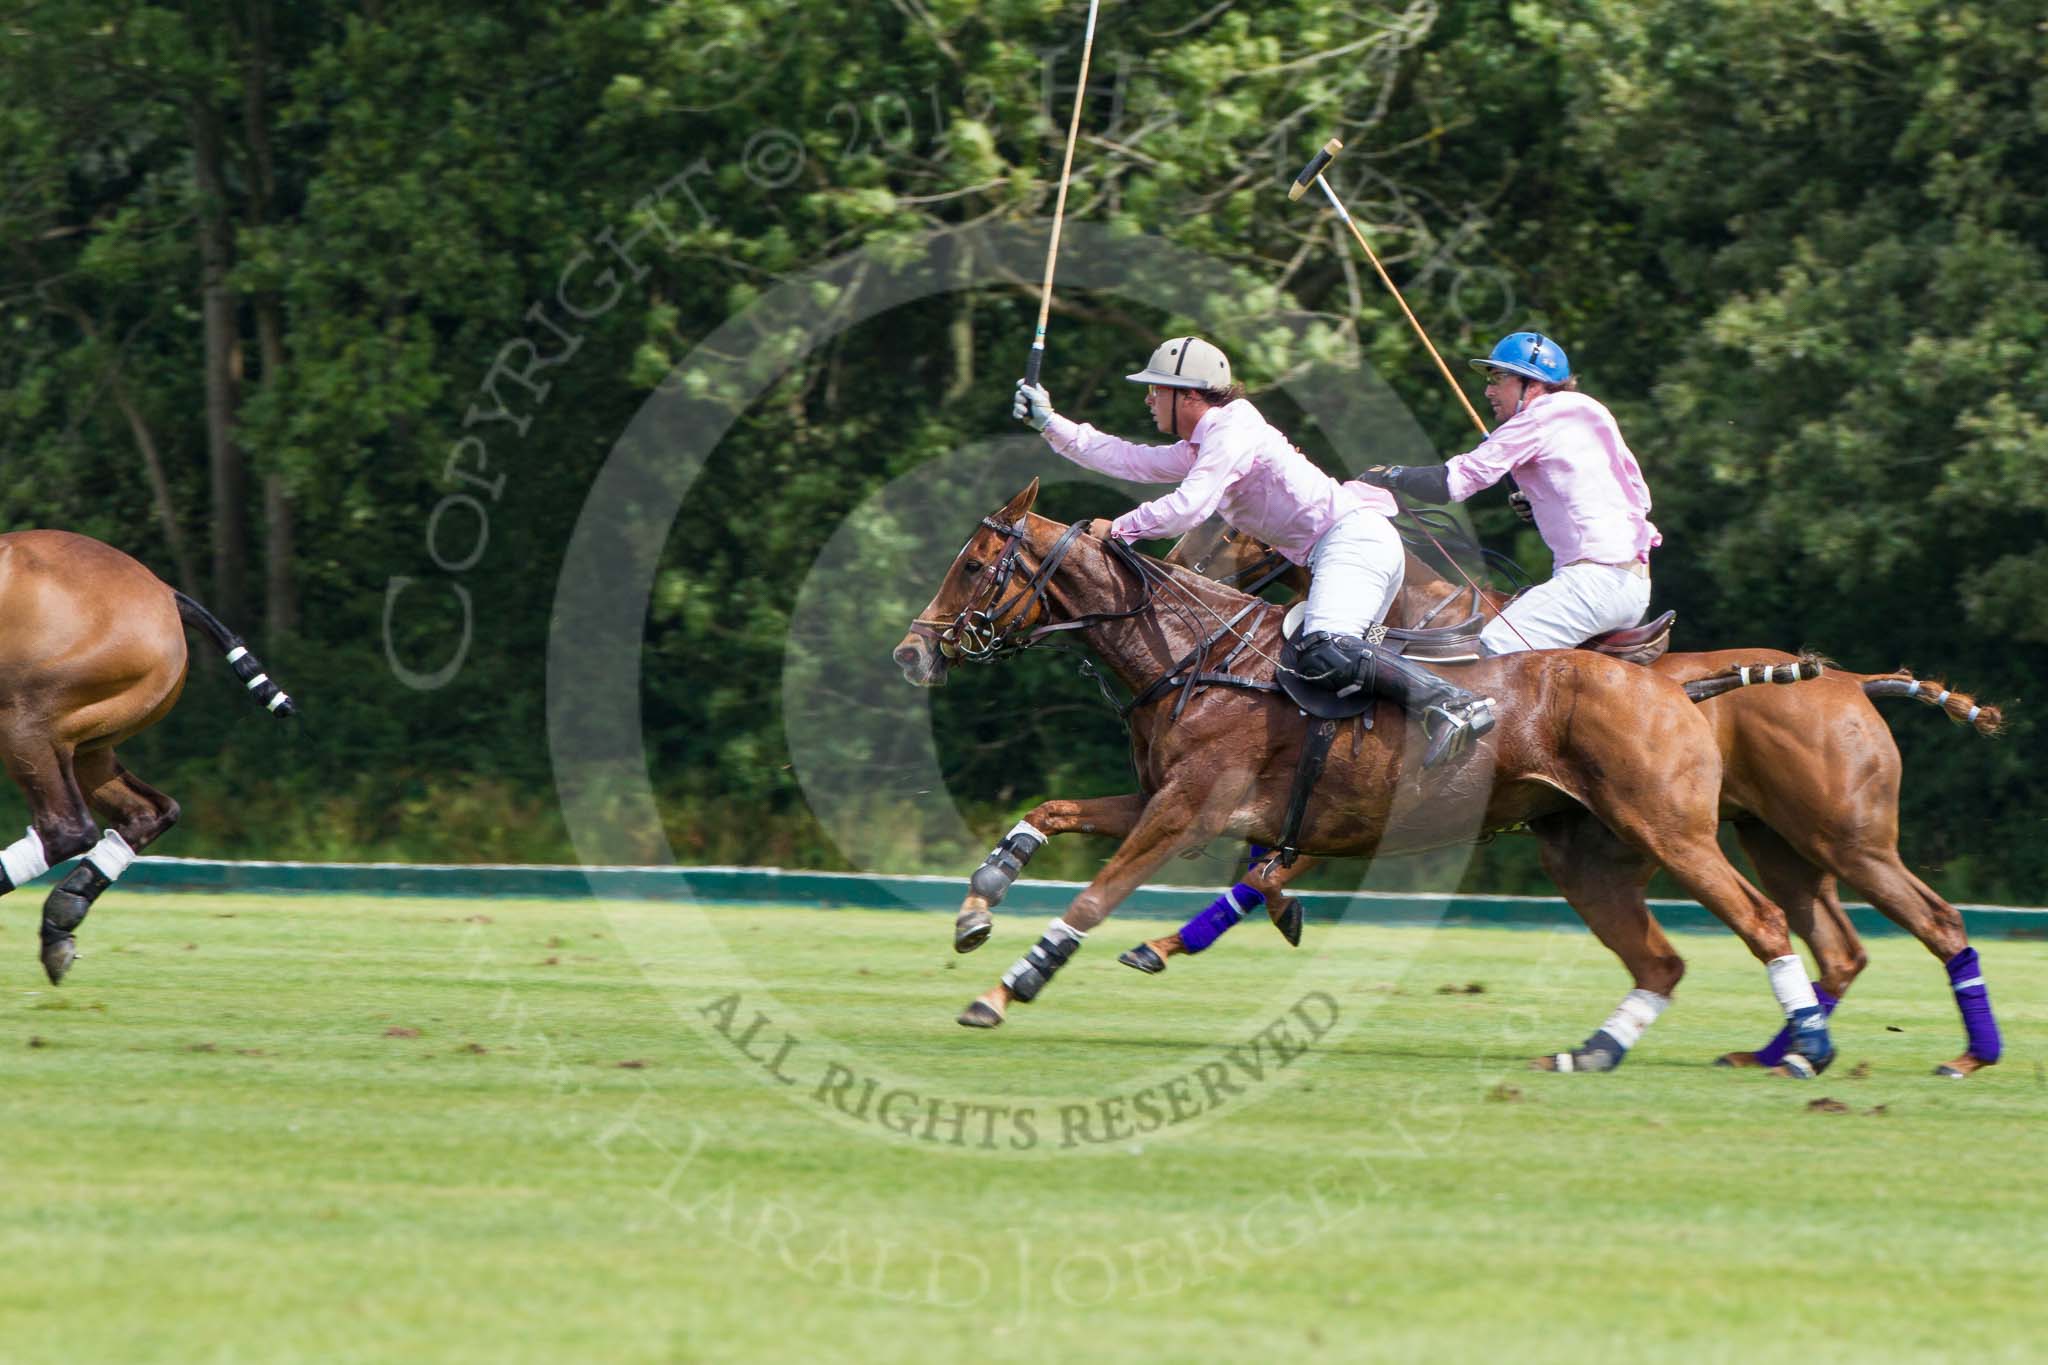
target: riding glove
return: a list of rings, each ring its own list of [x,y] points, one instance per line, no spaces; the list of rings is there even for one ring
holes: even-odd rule
[[[1448,467],[1443,465],[1419,466],[1397,466],[1372,466],[1356,476],[1358,481],[1408,495],[1425,502],[1441,504],[1450,502],[1448,486]]]
[[[1019,380],[1016,387],[1012,410],[1013,417],[1025,422],[1037,431],[1043,431],[1055,414],[1049,396],[1043,387]]]

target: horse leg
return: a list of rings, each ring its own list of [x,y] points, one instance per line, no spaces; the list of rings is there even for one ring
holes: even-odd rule
[[[1054,835],[1077,832],[1103,834],[1121,838],[1129,834],[1146,802],[1141,794],[1114,797],[1048,801],[1033,809],[998,843],[970,879],[970,889],[956,917],[954,949],[960,954],[973,951],[987,941],[993,931],[992,908],[1000,903],[1033,854]]]
[[[7,745],[5,768],[27,797],[33,821],[23,837],[0,853],[0,892],[19,886],[48,870],[53,865],[94,848],[100,837],[74,773],[72,752],[43,740],[23,742],[16,738]],[[52,985],[60,983],[77,956],[73,933],[84,911],[72,917],[65,906],[45,903],[40,935],[42,964]]]
[[[1752,862],[1767,894],[1784,910],[1790,930],[1806,942],[1820,970],[1814,993],[1824,1013],[1830,1016],[1851,984],[1867,964],[1867,954],[1837,895],[1834,877],[1803,856],[1778,832],[1759,821],[1746,819],[1736,822],[1737,835]],[[1792,1041],[1788,1025],[1756,1052],[1732,1052],[1715,1059],[1718,1067],[1780,1067]]]
[[[1944,964],[1966,1031],[1966,1049],[1957,1059],[1934,1068],[1936,1075],[1960,1079],[1997,1062],[2002,1054],[2002,1038],[1989,998],[1977,950],[1968,943],[1960,913],[1905,867],[1894,848],[1870,842],[1836,852],[1831,862],[1840,877],[1863,892],[1886,916],[1910,932]]]
[[[1773,992],[1792,1029],[1795,1040],[1782,1065],[1786,1072],[1806,1079],[1817,1075],[1831,1063],[1835,1055],[1826,1020],[1800,958],[1793,951],[1783,912],[1736,871],[1716,843],[1718,777],[1711,782],[1667,781],[1662,789],[1637,790],[1628,782],[1610,782],[1596,789],[1589,798],[1595,813],[1613,831],[1663,865],[1687,892],[1731,928],[1766,968]]]
[[[1006,972],[998,984],[971,1003],[957,1019],[963,1026],[989,1028],[1000,1026],[1011,1001],[1033,1001],[1094,928],[1126,897],[1175,855],[1206,842],[1220,832],[1229,812],[1210,810],[1203,788],[1208,784],[1193,781],[1161,789],[1146,803],[1115,854],[1030,950]]]
[[[1632,988],[1605,1022],[1578,1049],[1533,1059],[1534,1069],[1564,1072],[1608,1071],[1614,1069],[1669,1004],[1686,966],[1650,912],[1644,891],[1657,866],[1586,813],[1574,812],[1531,822],[1541,842],[1541,859],[1545,870],[1601,943],[1618,956],[1631,975]]]
[[[1299,857],[1291,867],[1283,867],[1260,846],[1250,845],[1250,866],[1245,878],[1228,889],[1170,935],[1145,941],[1119,956],[1118,962],[1149,974],[1162,973],[1170,956],[1203,952],[1255,907],[1263,903],[1273,924],[1291,946],[1299,946],[1303,925],[1303,913],[1299,900],[1284,894],[1284,886],[1318,860],[1308,856]]]
[[[176,822],[180,813],[176,802],[129,773],[108,749],[76,756],[73,773],[92,810],[106,822],[100,839],[46,899],[43,914],[45,940],[54,932],[71,945],[60,968],[50,969],[51,956],[46,948],[45,965],[57,980],[75,957],[74,933],[101,894],[128,869],[137,855]]]

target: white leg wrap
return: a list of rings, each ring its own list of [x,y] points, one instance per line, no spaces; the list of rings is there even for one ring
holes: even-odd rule
[[[1078,945],[1085,940],[1086,934],[1070,926],[1061,918],[1054,918],[1048,925],[1046,936],[1058,940],[1068,940]]]
[[[1818,1007],[1818,1000],[1801,959],[1794,953],[1770,961],[1766,966],[1773,991],[1782,1009],[1789,1019],[1797,1010]]]
[[[33,827],[28,827],[24,837],[0,851],[0,869],[4,871],[11,884],[18,887],[28,883],[49,870],[47,855],[39,836]]]
[[[1638,987],[1627,994],[1600,1029],[1620,1043],[1624,1049],[1633,1048],[1647,1029],[1671,1003],[1668,997]]]
[[[117,831],[107,830],[97,845],[85,856],[109,882],[118,880],[132,864],[138,855]]]
[[[1005,838],[1022,837],[1032,841],[1037,845],[1042,845],[1049,841],[1049,836],[1031,825],[1028,821],[1020,820],[1008,833]]]

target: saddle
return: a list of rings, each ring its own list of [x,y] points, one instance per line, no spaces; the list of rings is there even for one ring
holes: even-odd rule
[[[1379,695],[1363,689],[1343,696],[1303,679],[1296,668],[1306,603],[1296,602],[1284,617],[1277,679],[1280,689],[1310,721],[1292,785],[1276,855],[1281,867],[1292,866],[1299,855],[1298,841],[1310,798],[1324,770],[1340,721],[1356,718],[1361,732],[1372,729]],[[1483,624],[1477,615],[1450,626],[1427,628],[1391,628],[1376,624],[1367,630],[1366,640],[1404,656],[1434,663],[1470,663],[1479,660],[1477,639]]]
[[[1297,602],[1290,607],[1282,624],[1282,640],[1278,681],[1283,692],[1303,711],[1316,719],[1337,720],[1364,715],[1366,728],[1370,728],[1374,695],[1362,691],[1341,697],[1302,678],[1294,671],[1306,603]],[[1461,664],[1477,662],[1480,657],[1477,641],[1484,622],[1475,616],[1449,626],[1411,629],[1374,626],[1367,631],[1367,641],[1389,647],[1398,655],[1431,664]]]
[[[1675,611],[1667,611],[1641,625],[1605,633],[1585,641],[1580,647],[1641,665],[1651,664],[1667,652],[1675,619]]]

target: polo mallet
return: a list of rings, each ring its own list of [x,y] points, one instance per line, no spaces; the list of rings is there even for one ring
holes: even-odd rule
[[[1079,75],[1061,173],[1041,293],[1041,301],[1036,328],[1026,365],[1025,383],[1034,386],[1038,385],[1045,348],[1045,337],[1051,302],[1054,275],[1072,163],[1085,93],[1095,31],[1099,0],[1090,0]]]
[[[1327,181],[1324,172],[1344,146],[1339,138],[1333,137],[1314,155],[1289,188],[1289,201],[1298,201],[1312,184],[1320,188],[1334,211],[1347,227],[1436,364],[1439,371],[1483,437],[1491,433],[1480,417],[1429,337],[1342,202]],[[1475,594],[1481,590],[1424,525],[1423,533]],[[1510,620],[1501,617],[1525,648],[1533,648]],[[1511,490],[1516,487],[1512,474],[1506,476]]]
[[[1344,205],[1328,183],[1323,173],[1344,144],[1334,136],[1314,156],[1289,189],[1289,200],[1298,201],[1312,184],[1321,189],[1335,212],[1351,232],[1382,282],[1393,296],[1413,329],[1482,436],[1490,434],[1487,426],[1479,416],[1424,329],[1409,307]]]

